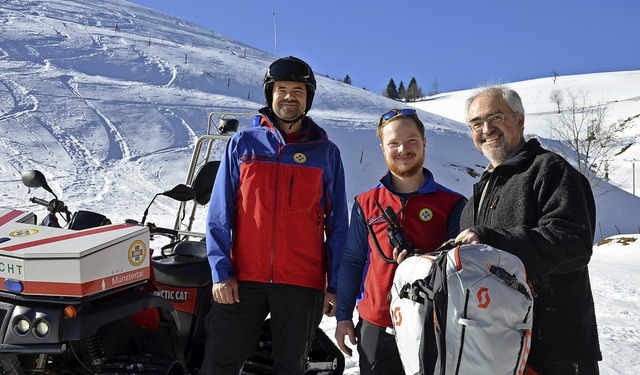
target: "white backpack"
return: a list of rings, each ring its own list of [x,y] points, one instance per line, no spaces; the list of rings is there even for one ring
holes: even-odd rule
[[[530,346],[533,311],[533,296],[527,280],[525,268],[519,258],[507,252],[483,244],[458,246],[452,249],[443,251],[434,259],[434,255],[425,256],[424,260],[409,258],[398,266],[392,289],[391,314],[397,309],[400,313],[400,325],[394,318],[396,339],[407,374],[436,374],[442,375],[459,374],[523,374]],[[420,279],[409,280],[419,269],[426,268],[428,262],[432,264],[427,271],[421,270],[426,276]],[[413,314],[409,308],[408,299],[415,298]],[[409,328],[412,323],[422,320],[421,325]],[[394,301],[394,294],[398,295],[398,301]],[[412,260],[406,267],[403,263]],[[426,300],[415,296],[426,296]],[[420,367],[416,371],[416,360]],[[404,327],[405,322],[413,322]],[[423,335],[416,340],[415,335]]]

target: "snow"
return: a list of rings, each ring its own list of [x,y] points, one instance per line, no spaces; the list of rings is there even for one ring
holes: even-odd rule
[[[640,303],[640,275],[637,271],[640,261],[640,235],[619,235],[611,237],[611,242],[594,247],[594,253],[590,265],[590,278],[593,290],[596,307],[599,335],[604,359],[601,363],[601,374],[638,374],[640,370],[640,360],[637,358],[640,346],[640,316],[637,309]]]
[[[214,126],[222,113],[236,112],[253,113],[264,104],[261,77],[275,56],[171,16],[119,0],[104,0],[98,5],[76,0],[4,0],[0,5],[0,206],[35,211],[40,217],[45,213],[27,201],[32,196],[50,199],[41,189],[30,190],[21,184],[21,172],[34,168],[44,172],[54,192],[74,210],[83,209],[101,212],[117,223],[129,218],[139,219],[154,195],[184,181],[197,138]],[[640,307],[638,267],[640,263],[640,199],[633,195],[634,158],[640,161],[639,130],[640,71],[559,76],[555,85],[550,77],[509,84],[522,95],[526,111],[526,130],[548,144],[548,119],[554,116],[555,104],[548,98],[553,90],[585,90],[610,105],[609,121],[631,119],[624,146],[611,159],[610,181],[599,184],[595,191],[597,203],[597,241],[610,238],[615,241],[595,247],[590,269],[604,360],[601,364],[602,374],[636,374],[640,369],[640,319],[635,307]],[[403,104],[325,77],[317,71],[318,90],[310,115],[324,128],[341,150],[347,178],[348,199],[371,186],[386,172],[375,131],[379,116],[390,108],[415,106],[427,129],[427,164],[441,184],[467,195],[487,161],[474,147],[463,121],[464,102],[471,90],[440,94],[415,103]],[[160,196],[151,208],[148,219],[160,225],[173,226],[177,212],[176,203]],[[332,337],[336,319],[324,318],[321,326]],[[357,374],[357,354],[347,360],[347,374]],[[250,116],[240,119],[243,126],[251,126]],[[623,246],[620,237],[637,240]],[[223,145],[217,145],[214,154],[220,154]],[[194,224],[202,226],[201,216]]]

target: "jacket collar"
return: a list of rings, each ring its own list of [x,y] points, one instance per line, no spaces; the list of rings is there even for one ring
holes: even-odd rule
[[[493,172],[502,170],[506,168],[511,168],[516,167],[523,164],[535,156],[536,153],[541,146],[538,140],[533,138],[528,141],[524,143],[506,160],[498,166],[494,168],[489,164],[483,173],[481,179],[482,180],[489,176]]]
[[[425,177],[425,179],[423,183],[416,193],[420,194],[425,194],[432,193],[436,191],[436,183],[432,173],[428,169],[423,167],[422,171]],[[397,195],[394,190],[392,186],[391,177],[391,172],[387,170],[387,173],[381,178],[380,183],[383,186],[388,190]]]
[[[314,141],[324,139],[328,139],[326,132],[320,127],[308,116],[304,116],[302,120],[302,127],[300,131],[295,133],[294,134],[299,134],[302,136],[295,136],[295,142]],[[289,137],[284,133],[282,132],[276,124],[275,115],[268,107],[264,107],[258,111],[262,116],[259,126],[263,126],[273,131],[278,133],[278,138],[283,140],[283,143],[288,143],[284,141]]]

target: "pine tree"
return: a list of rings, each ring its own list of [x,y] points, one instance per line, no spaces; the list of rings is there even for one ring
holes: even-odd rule
[[[396,100],[398,99],[398,91],[395,83],[393,79],[391,78],[389,82],[385,91],[383,92],[383,96]]]
[[[423,95],[421,88],[418,85],[416,80],[414,76],[410,82],[406,92],[405,99],[408,101],[414,101],[419,98],[424,97],[424,93]]]
[[[347,74],[343,80],[343,84],[344,83],[351,85],[352,83],[352,81],[349,75]]]
[[[398,88],[398,99],[405,100],[407,92],[404,86],[404,85],[403,81],[400,81],[400,84]]]

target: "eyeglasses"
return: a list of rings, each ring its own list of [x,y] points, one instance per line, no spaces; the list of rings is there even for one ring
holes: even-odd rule
[[[386,122],[390,121],[392,119],[397,116],[417,116],[416,111],[415,109],[393,109],[383,114],[380,119],[379,125],[381,125]]]
[[[519,112],[514,111],[509,113],[497,113],[490,115],[485,119],[476,119],[469,122],[469,127],[472,131],[477,133],[482,131],[485,122],[492,126],[496,126],[502,124],[504,121],[505,116],[514,114]]]

